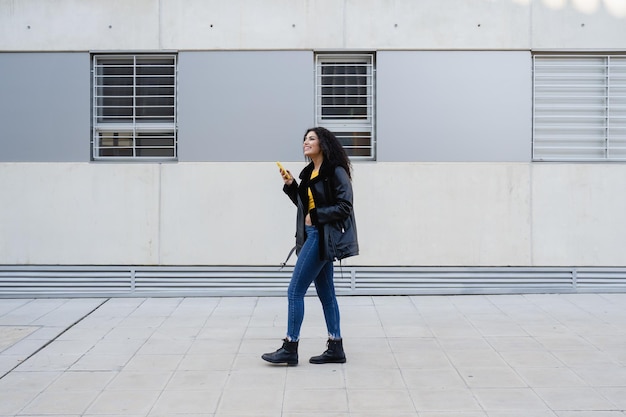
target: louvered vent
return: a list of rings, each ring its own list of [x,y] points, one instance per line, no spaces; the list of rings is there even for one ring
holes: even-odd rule
[[[256,296],[285,295],[294,267],[242,266],[210,266],[198,267],[176,266],[138,266],[134,267],[112,266],[0,266],[0,298],[36,297],[52,297],[197,296]],[[513,268],[387,267],[341,267],[337,265],[335,269],[335,284],[338,295],[394,295],[538,293],[593,292],[626,292],[626,268]]]
[[[0,296],[5,297],[44,296],[89,296],[102,294],[113,295],[127,295],[131,287],[131,276],[127,268],[106,268],[59,266],[30,266],[26,267],[20,266],[0,266]]]

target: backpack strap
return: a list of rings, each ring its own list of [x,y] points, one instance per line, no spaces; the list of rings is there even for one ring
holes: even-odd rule
[[[292,255],[295,251],[296,250],[296,246],[294,246],[289,252],[288,256],[287,257],[284,262],[281,263],[281,266],[279,270],[282,270],[286,265],[288,261]]]

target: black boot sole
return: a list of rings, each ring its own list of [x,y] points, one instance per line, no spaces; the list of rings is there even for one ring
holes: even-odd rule
[[[266,361],[273,364],[285,364],[289,366],[294,366],[298,365],[298,360],[293,361],[295,360],[286,361],[276,360],[269,358],[264,355],[262,355],[261,358]]]
[[[333,363],[335,364],[340,363],[344,363],[346,362],[346,358],[326,359],[318,360],[314,360],[312,357],[309,361],[309,363],[314,364],[320,364]]]

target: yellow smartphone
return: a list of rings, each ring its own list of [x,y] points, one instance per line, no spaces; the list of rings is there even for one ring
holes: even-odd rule
[[[280,162],[276,161],[277,166],[278,166],[281,171],[281,173],[284,172],[287,177],[290,178],[292,178],[291,177],[287,171],[284,167]]]

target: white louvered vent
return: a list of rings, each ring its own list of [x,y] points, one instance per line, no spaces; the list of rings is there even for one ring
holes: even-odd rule
[[[593,54],[579,55],[541,55],[534,55],[533,128],[533,160],[560,161],[626,161],[626,56]]]
[[[108,268],[78,267],[36,266],[32,267],[10,266],[0,266],[0,296],[4,297],[21,296],[89,296],[102,294],[115,295],[123,295],[128,294],[132,287],[131,282],[131,276],[128,269]]]
[[[147,267],[83,266],[0,266],[0,298],[48,297],[203,296],[262,296],[285,295],[294,267],[241,266],[237,267],[221,266],[190,267],[178,266]],[[519,268],[379,267],[335,267],[335,282],[337,295],[389,295],[543,293],[588,292],[626,292],[626,268]]]

